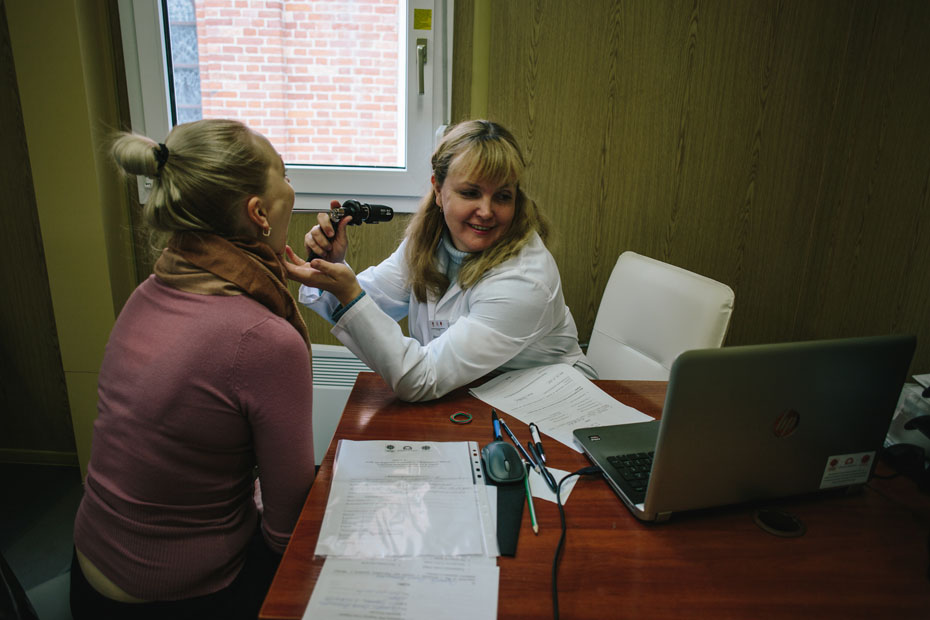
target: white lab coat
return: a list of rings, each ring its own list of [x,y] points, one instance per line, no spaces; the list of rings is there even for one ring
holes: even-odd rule
[[[331,333],[373,370],[379,373],[401,399],[413,402],[437,398],[496,369],[505,371],[558,363],[574,365],[589,378],[597,378],[596,372],[587,362],[579,346],[576,326],[562,294],[560,277],[556,263],[536,233],[518,255],[487,272],[473,287],[464,291],[454,282],[440,299],[431,298],[425,303],[418,302],[407,284],[407,268],[404,256],[406,239],[385,262],[357,274],[358,282],[366,294],[340,317]],[[338,302],[335,297],[318,289],[300,286],[299,301],[330,321]],[[405,337],[397,321],[408,315],[408,328],[412,337]],[[438,252],[440,270],[444,270],[449,257],[441,248]]]

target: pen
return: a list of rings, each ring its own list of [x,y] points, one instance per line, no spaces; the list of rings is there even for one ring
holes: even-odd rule
[[[494,440],[501,440],[502,438],[500,431],[501,422],[497,414],[495,409],[492,408],[492,420],[494,435]]]
[[[543,463],[547,462],[546,461],[546,456],[543,449],[541,442],[537,425],[534,423],[530,423],[529,426],[530,433],[539,455]]]
[[[506,424],[503,420],[499,420],[499,424],[504,430],[522,454],[524,459],[532,462],[533,460],[530,456],[522,446],[513,433]]]
[[[526,473],[524,478],[526,495],[528,504],[532,527],[535,535],[538,535],[538,525],[534,508],[533,498],[529,480],[529,464],[524,460],[523,462]]]
[[[532,442],[528,442],[527,444],[530,450],[538,462],[539,467],[538,471],[543,477],[547,485],[555,494],[557,491],[557,485],[555,479],[542,462],[536,449]]]

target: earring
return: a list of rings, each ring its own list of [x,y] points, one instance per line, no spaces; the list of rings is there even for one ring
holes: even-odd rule
[[[271,233],[271,227],[268,227],[263,229],[262,233],[264,237],[269,237]]]

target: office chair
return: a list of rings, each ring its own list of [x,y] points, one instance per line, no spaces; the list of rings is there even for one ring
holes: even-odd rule
[[[691,349],[720,347],[725,337],[733,307],[735,294],[729,286],[670,264],[628,251],[621,254],[611,274],[599,307],[587,352],[588,361],[597,371],[601,379],[667,380],[674,360],[683,352]]]
[[[0,617],[4,620],[39,620],[36,612],[18,579],[0,552]]]

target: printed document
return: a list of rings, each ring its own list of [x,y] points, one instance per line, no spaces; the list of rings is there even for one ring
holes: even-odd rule
[[[470,391],[472,395],[499,410],[515,417],[525,423],[535,422],[539,430],[578,452],[583,452],[575,443],[572,432],[578,428],[648,421],[653,418],[618,401],[599,388],[577,370],[565,363],[507,372]]]
[[[315,553],[322,556],[367,557],[476,555],[495,558],[498,554],[495,527],[484,481],[475,475],[482,470],[477,442],[350,441],[341,439],[337,448],[332,484]]]
[[[303,617],[307,620],[353,619],[374,620],[433,620],[437,619],[490,620],[496,619],[499,584],[499,569],[494,558],[466,556],[436,558],[422,556],[414,558],[355,559],[327,557]]]

